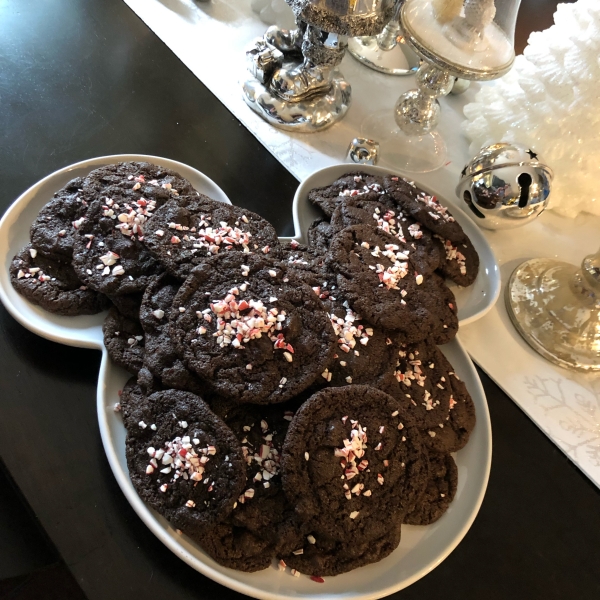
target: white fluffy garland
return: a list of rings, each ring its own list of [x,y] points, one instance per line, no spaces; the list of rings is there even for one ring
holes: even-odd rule
[[[559,4],[554,17],[555,24],[545,31],[532,33],[523,55],[516,58],[513,69],[505,76],[492,84],[482,86],[474,101],[463,108],[467,121],[463,123],[463,131],[471,141],[470,151],[474,157],[482,146],[501,141],[518,142],[529,145],[537,151],[555,172],[550,208],[565,216],[574,217],[582,211],[600,215],[599,177],[600,173],[600,0],[580,0],[573,4]]]

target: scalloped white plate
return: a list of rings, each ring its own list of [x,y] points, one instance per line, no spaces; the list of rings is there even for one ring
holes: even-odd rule
[[[125,431],[120,416],[112,410],[119,397],[118,393],[130,375],[111,363],[103,346],[101,326],[104,314],[69,318],[52,315],[30,304],[13,290],[8,275],[8,267],[13,255],[28,242],[29,227],[40,208],[71,178],[87,174],[90,170],[112,162],[135,160],[146,160],[176,170],[189,180],[197,190],[219,201],[230,202],[223,191],[212,181],[187,165],[158,157],[138,155],[117,155],[87,160],[60,170],[31,187],[13,203],[0,222],[0,298],[8,310],[22,325],[45,338],[72,346],[96,348],[103,351],[97,390],[97,407],[100,431],[107,457],[119,486],[138,515],[156,536],[173,552],[197,571],[230,588],[253,597],[268,600],[328,599],[333,600],[370,600],[383,597],[404,588],[425,575],[443,561],[463,538],[474,520],[484,496],[491,464],[491,426],[485,395],[474,366],[457,339],[442,348],[471,393],[476,407],[478,421],[468,445],[455,456],[459,472],[458,490],[454,501],[444,516],[436,523],[427,527],[404,526],[400,545],[390,556],[379,562],[336,577],[327,577],[324,584],[317,584],[304,576],[296,578],[273,567],[257,573],[247,574],[220,566],[185,536],[178,535],[166,520],[144,504],[130,482],[125,456]],[[294,217],[296,232],[300,231],[298,213],[298,196],[308,183],[304,182],[300,187],[294,203]],[[327,181],[310,185],[326,185]],[[299,233],[294,239],[303,239]]]

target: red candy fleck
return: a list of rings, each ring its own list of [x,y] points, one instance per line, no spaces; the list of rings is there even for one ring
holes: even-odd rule
[[[310,576],[310,579],[318,583],[324,583],[325,581],[322,577],[318,576]]]

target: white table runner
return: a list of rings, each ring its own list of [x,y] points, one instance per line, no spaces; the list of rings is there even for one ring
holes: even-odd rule
[[[345,161],[346,150],[350,140],[360,134],[361,124],[371,112],[384,109],[391,111],[399,95],[414,86],[414,78],[389,77],[369,70],[347,55],[340,67],[353,89],[352,104],[345,118],[327,131],[316,134],[293,134],[272,128],[247,107],[243,100],[239,82],[246,77],[244,51],[253,39],[262,35],[266,27],[250,9],[250,0],[212,0],[208,3],[189,0],[124,0],[130,7],[184,63],[299,181],[319,168]],[[506,312],[503,293],[495,308],[481,320],[461,328],[460,337],[472,357],[551,439],[600,488],[600,375],[576,374],[554,366],[535,353],[520,337],[513,327]],[[582,215],[574,220],[566,220],[547,211],[536,221],[520,229],[485,233],[500,262],[503,282],[520,262],[535,257],[553,257],[579,264],[583,256],[597,250],[600,234],[600,218]],[[474,89],[463,95],[442,99],[443,114],[439,130],[446,139],[450,161],[442,170],[416,177],[449,201],[455,201],[454,190],[460,171],[469,158],[467,141],[460,133],[463,106],[473,98]]]

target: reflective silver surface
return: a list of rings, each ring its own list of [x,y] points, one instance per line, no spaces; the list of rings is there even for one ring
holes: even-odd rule
[[[358,164],[366,164],[373,165],[377,164],[379,157],[379,143],[375,140],[364,138],[354,138],[350,144],[347,153],[347,158],[352,162]]]
[[[465,202],[481,226],[490,229],[504,229],[524,225],[537,217],[547,207],[550,195],[553,172],[534,151],[523,145],[517,144],[500,143],[484,147],[463,170],[460,182],[456,189],[457,196]]]
[[[402,0],[285,0],[291,7],[297,18],[321,29],[349,36],[370,36],[379,34],[391,19]]]
[[[264,119],[276,127],[287,130],[308,133],[321,131],[332,125],[346,114],[350,103],[351,95],[351,87],[338,72],[333,71],[329,89],[323,94],[295,102],[284,100],[256,79],[248,80],[243,84],[244,98],[247,104]]]
[[[411,90],[401,95],[395,107],[394,118],[399,128],[407,135],[420,136],[433,130],[439,121],[440,107],[437,97],[448,94],[452,88],[454,80],[449,74],[424,61],[417,71],[416,76],[418,90]]]
[[[246,51],[247,65],[249,71],[257,80],[263,83],[268,82],[273,74],[283,63],[283,54],[276,48],[270,45],[262,38],[258,38],[255,42],[253,47]]]
[[[376,36],[370,36],[356,37],[349,39],[348,46],[349,53],[360,62],[370,68],[383,73],[401,76],[414,74],[418,68],[420,60],[414,51],[406,44],[397,21],[392,20],[386,27],[382,33]]]
[[[518,332],[541,355],[562,367],[584,371],[600,371],[600,251],[583,259],[581,267],[550,259],[533,259],[525,262],[515,269],[506,288],[506,304],[508,313]]]

